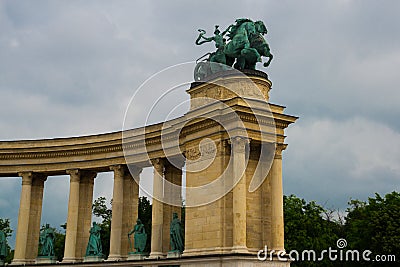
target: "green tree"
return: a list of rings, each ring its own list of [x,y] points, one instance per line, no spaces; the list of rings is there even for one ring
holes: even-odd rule
[[[151,247],[151,235],[152,215],[152,205],[151,205],[149,200],[144,196],[143,196],[139,198],[138,212],[138,216],[141,220],[144,225],[146,233],[147,233],[148,239],[146,243],[146,246],[144,251],[149,252]]]
[[[1,230],[5,233],[6,237],[10,237],[11,236],[13,231],[10,226],[10,221],[8,218],[4,219],[0,218],[0,230]],[[15,251],[11,250],[10,246],[8,244],[8,251],[6,259],[5,257],[5,261],[6,263],[10,263],[12,261],[14,252]]]
[[[54,243],[55,256],[58,261],[62,261],[63,257],[64,257],[65,241],[65,233],[63,233],[57,230],[55,230],[55,245]]]
[[[340,230],[340,225],[329,218],[324,218],[327,211],[321,206],[312,201],[307,203],[304,199],[301,199],[293,195],[288,196],[284,196],[284,208],[285,230],[285,248],[288,253],[292,250],[295,250],[299,252],[301,260],[301,253],[306,250],[314,250],[316,253],[316,258],[320,257],[322,250],[335,246],[338,238],[338,233]],[[325,259],[324,261],[302,261],[294,262],[292,266],[338,266],[338,265]],[[296,257],[295,253],[290,255]]]
[[[376,257],[373,255],[395,255],[398,264],[400,260],[400,193],[396,192],[392,192],[382,197],[376,193],[374,198],[369,198],[367,202],[352,199],[349,203],[350,207],[347,210],[348,214],[346,220],[345,226],[346,238],[350,249],[356,249],[360,251],[369,250],[373,252],[371,258]],[[398,266],[396,263],[370,262],[364,262],[364,266]]]
[[[8,218],[4,219],[0,218],[0,230],[1,230],[5,233],[7,237],[10,237],[13,231],[10,226],[10,220]]]
[[[94,202],[92,207],[93,213],[96,217],[100,217],[104,220],[102,222],[108,225],[111,225],[112,212],[111,208],[108,208],[106,202],[107,201],[105,197],[98,197]],[[111,199],[110,204],[112,207],[112,201]]]
[[[110,235],[111,231],[111,226],[112,212],[111,208],[107,207],[106,201],[107,201],[105,197],[98,197],[94,202],[92,206],[92,211],[95,216],[98,217],[102,218],[102,222],[100,224],[99,222],[101,229],[101,233],[100,231],[102,245],[103,253],[107,257],[109,254]],[[112,201],[111,199],[110,204],[112,207]]]

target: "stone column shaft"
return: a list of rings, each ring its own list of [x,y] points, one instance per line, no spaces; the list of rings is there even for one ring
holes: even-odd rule
[[[26,252],[27,254],[27,249],[26,245],[28,242],[28,231],[29,225],[31,197],[32,177],[32,173],[21,173],[20,176],[22,176],[22,187],[21,191],[19,212],[17,229],[15,250],[14,255],[13,264],[22,264],[27,263]]]
[[[92,215],[93,195],[94,183],[94,179],[98,173],[87,171],[81,171],[80,183],[79,202],[78,226],[77,231],[77,239],[76,252],[77,261],[82,261],[85,255],[90,233]]]
[[[22,185],[18,221],[18,225],[16,237],[16,242],[14,256],[12,263],[14,265],[33,263],[37,255],[38,247],[37,241],[39,237],[43,192],[44,182],[47,178],[45,176],[34,174],[31,172],[18,173],[22,178]]]
[[[163,241],[163,201],[159,201],[163,199],[163,177],[164,167],[162,159],[157,159],[152,161],[154,169],[153,190],[152,215],[152,224],[151,245],[151,249],[150,258],[159,258],[163,257],[162,247]]]
[[[122,231],[121,248],[121,255],[123,259],[127,258],[130,251],[127,235],[130,230],[132,230],[135,224],[138,217],[139,188],[140,176],[142,169],[134,166],[129,166],[129,172],[126,172],[124,176],[123,201]]]
[[[240,179],[236,185],[233,189],[233,252],[244,253],[248,252],[247,248],[246,239],[246,234],[247,230],[246,219],[247,214],[246,203],[247,194],[246,181],[246,147],[250,141],[247,138],[235,137],[232,142],[233,160],[233,177],[235,180]]]
[[[116,261],[121,260],[121,249],[122,227],[123,208],[124,186],[124,181],[125,167],[121,165],[117,165],[110,168],[114,173],[113,201],[112,206],[112,217],[110,239],[110,252],[108,260],[112,261]]]
[[[30,217],[29,224],[30,224],[29,229],[29,236],[27,246],[29,249],[27,254],[29,259],[33,261],[35,260],[38,254],[39,239],[40,233],[40,227],[42,208],[42,204],[44,188],[44,181],[46,180],[46,176],[34,175],[32,182],[31,201]]]
[[[68,206],[67,225],[65,243],[64,255],[63,262],[76,262],[76,253],[75,255],[76,248],[78,224],[79,203],[79,199],[80,175],[78,170],[71,170],[66,173],[70,175],[70,188]]]
[[[177,213],[179,218],[182,220],[181,215],[182,198],[181,194],[182,174],[182,166],[175,166],[170,163],[165,166],[165,171],[164,190],[164,194],[166,202],[163,205],[163,233],[168,233],[169,233],[170,229],[170,224],[172,220],[172,214]],[[163,237],[163,254],[167,253],[170,249],[170,235],[166,234]]]
[[[78,262],[82,261],[88,241],[91,220],[92,208],[94,179],[96,175],[96,172],[81,171],[76,169],[74,170],[67,170],[67,172],[70,176],[70,189],[68,206],[67,225],[65,245],[63,262],[70,263]]]
[[[275,251],[279,251],[284,250],[284,228],[283,205],[283,199],[282,176],[282,160],[281,152],[276,154],[271,168],[271,188],[272,200],[271,219],[272,247]]]

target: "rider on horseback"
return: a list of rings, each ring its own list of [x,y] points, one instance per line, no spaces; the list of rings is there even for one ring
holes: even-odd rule
[[[199,30],[200,33],[196,41],[197,46],[204,43],[214,41],[217,49],[214,53],[209,53],[208,65],[202,62],[198,63],[195,69],[195,79],[201,79],[210,74],[226,69],[228,68],[223,66],[225,65],[230,67],[234,64],[235,68],[240,70],[247,69],[255,69],[256,63],[261,61],[261,56],[268,57],[268,61],[264,63],[264,67],[267,67],[270,63],[273,57],[270,51],[269,46],[262,35],[267,34],[267,29],[262,21],[253,22],[252,20],[245,18],[240,18],[235,21],[236,23],[229,26],[222,34],[216,25],[213,37],[204,37],[205,31],[200,29]],[[226,34],[229,38],[228,44],[223,36]],[[219,64],[209,64],[211,63],[221,63]]]

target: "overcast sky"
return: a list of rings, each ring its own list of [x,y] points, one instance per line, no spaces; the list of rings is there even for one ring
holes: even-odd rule
[[[0,6],[0,140],[33,139],[87,135],[121,130],[128,102],[137,88],[152,75],[175,64],[191,61],[214,49],[213,44],[194,45],[200,27],[211,34],[217,23],[223,30],[237,18],[245,17],[264,21],[269,31],[266,37],[275,58],[266,70],[273,84],[270,102],[286,106],[286,112],[301,118],[287,130],[288,149],[284,152],[284,192],[317,202],[330,208],[345,209],[350,197],[365,200],[376,192],[383,194],[400,189],[400,95],[398,83],[400,64],[400,1],[349,1],[345,0],[325,1],[191,1],[13,1],[2,0]],[[66,221],[69,184],[67,176],[50,178],[46,181],[42,222],[57,226]],[[11,218],[12,226],[16,231],[21,183],[21,178],[0,178],[0,218]],[[100,174],[96,180],[94,197],[112,194],[112,175]],[[142,179],[151,178],[151,169],[145,169]],[[183,88],[177,98],[187,100],[187,96]],[[153,105],[144,100],[142,105]]]

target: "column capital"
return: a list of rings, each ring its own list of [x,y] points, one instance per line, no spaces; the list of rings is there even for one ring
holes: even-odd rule
[[[70,174],[70,182],[79,182],[80,180],[80,174],[79,169],[70,169],[66,170],[66,172],[69,176]]]
[[[46,175],[39,173],[33,173],[33,178],[32,185],[42,185],[42,187],[44,183],[47,179],[47,175]]]
[[[128,172],[125,165],[113,165],[109,167],[112,172],[113,170],[114,176],[114,183],[117,180],[123,180],[124,177],[127,172],[128,174]]]
[[[22,185],[32,185],[33,173],[34,172],[19,172],[18,175],[22,177]]]
[[[245,153],[246,149],[246,148],[250,143],[251,139],[247,137],[239,136],[235,136],[230,139],[227,141],[231,144],[232,150],[235,153]]]
[[[287,144],[276,144],[275,154],[274,158],[277,159],[282,159],[282,154],[283,150],[285,150],[287,146]]]
[[[70,174],[70,182],[74,182],[89,181],[93,180],[97,175],[97,172],[88,170],[72,169],[67,169],[66,172],[69,176]]]
[[[94,183],[94,179],[96,178],[97,174],[97,172],[88,170],[81,170],[80,173],[81,182],[86,182],[94,184],[92,183]]]
[[[47,180],[47,176],[43,174],[39,173],[36,173],[29,171],[25,172],[19,172],[18,175],[22,177],[22,185],[32,185],[36,182],[43,182]]]
[[[161,175],[162,175],[164,167],[164,159],[162,158],[157,158],[155,159],[151,159],[151,162],[153,166],[155,171],[156,171]]]
[[[126,165],[119,164],[117,165],[113,165],[109,167],[110,169],[111,170],[115,172],[122,172],[123,175],[126,171]]]

